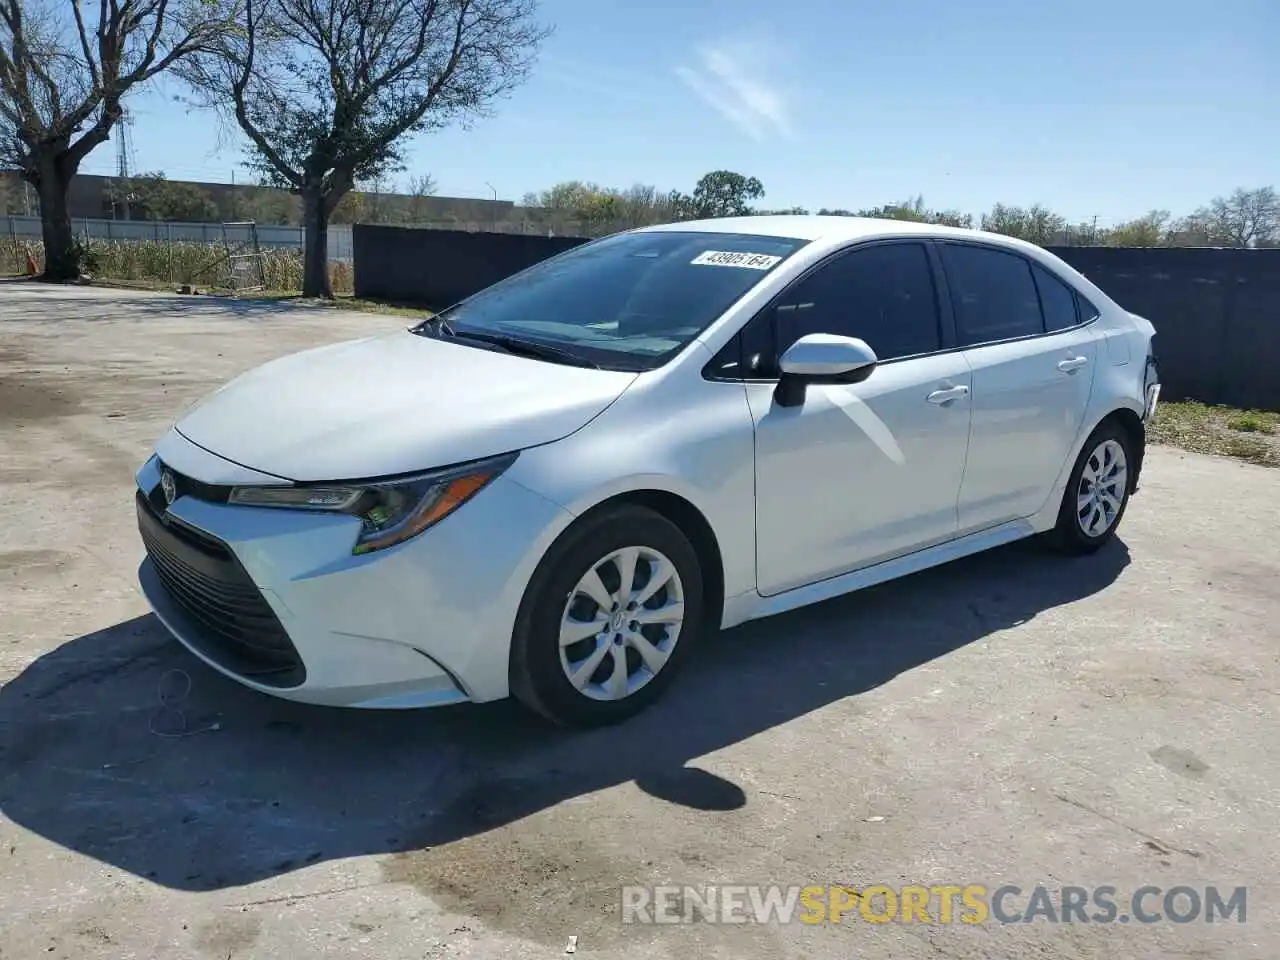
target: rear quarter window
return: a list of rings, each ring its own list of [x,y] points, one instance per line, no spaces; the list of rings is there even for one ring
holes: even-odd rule
[[[1048,270],[1038,264],[1033,264],[1032,269],[1039,295],[1046,331],[1051,332],[1068,329],[1080,322],[1077,305],[1077,296],[1072,288]]]

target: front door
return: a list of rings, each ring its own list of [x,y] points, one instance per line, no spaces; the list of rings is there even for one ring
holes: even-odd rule
[[[797,282],[744,332],[744,352],[757,356],[747,390],[756,436],[757,581],[759,592],[769,596],[952,539],[957,527],[956,505],[968,446],[970,373],[962,352],[943,352],[937,299],[927,249],[918,242],[892,242],[860,247],[839,256]],[[774,403],[776,357],[799,336],[819,332],[861,337],[876,351],[881,363],[865,382],[847,386],[809,386],[804,404],[785,408]]]

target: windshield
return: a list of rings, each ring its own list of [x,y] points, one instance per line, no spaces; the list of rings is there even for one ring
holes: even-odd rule
[[[578,247],[495,284],[438,315],[462,339],[470,332],[551,345],[600,367],[633,370],[653,369],[669,360],[776,266],[808,242],[798,239],[704,232],[644,232],[617,235]]]

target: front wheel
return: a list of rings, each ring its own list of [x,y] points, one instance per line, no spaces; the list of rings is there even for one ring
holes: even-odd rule
[[[680,530],[662,515],[641,506],[624,504],[585,518],[563,535],[542,560],[522,603],[513,637],[510,677],[512,691],[524,704],[561,725],[592,726],[616,722],[637,713],[660,695],[693,645],[702,623],[703,581],[696,551]]]
[[[1048,536],[1052,544],[1068,553],[1093,553],[1113,537],[1127,506],[1131,489],[1131,473],[1136,465],[1136,455],[1129,434],[1117,422],[1100,424],[1085,442],[1065,489],[1057,523]]]

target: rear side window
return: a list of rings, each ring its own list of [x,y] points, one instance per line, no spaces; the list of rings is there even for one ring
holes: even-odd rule
[[[1078,321],[1076,303],[1076,296],[1073,290],[1046,269],[1037,264],[1032,264],[1032,269],[1039,294],[1046,331],[1051,332],[1068,329],[1076,325]]]
[[[783,293],[774,310],[779,354],[802,336],[813,333],[827,333],[861,338],[868,343],[882,361],[935,351],[941,348],[939,312],[927,249],[920,243],[889,243],[855,249],[823,265]]]
[[[987,247],[950,243],[939,245],[951,292],[961,345],[966,346],[1043,333],[1045,329],[1037,287],[1032,275],[1030,262],[1018,255]]]
[[[1090,322],[1100,316],[1100,311],[1088,300],[1077,292],[1075,293],[1078,315],[1078,322],[1083,324]]]

